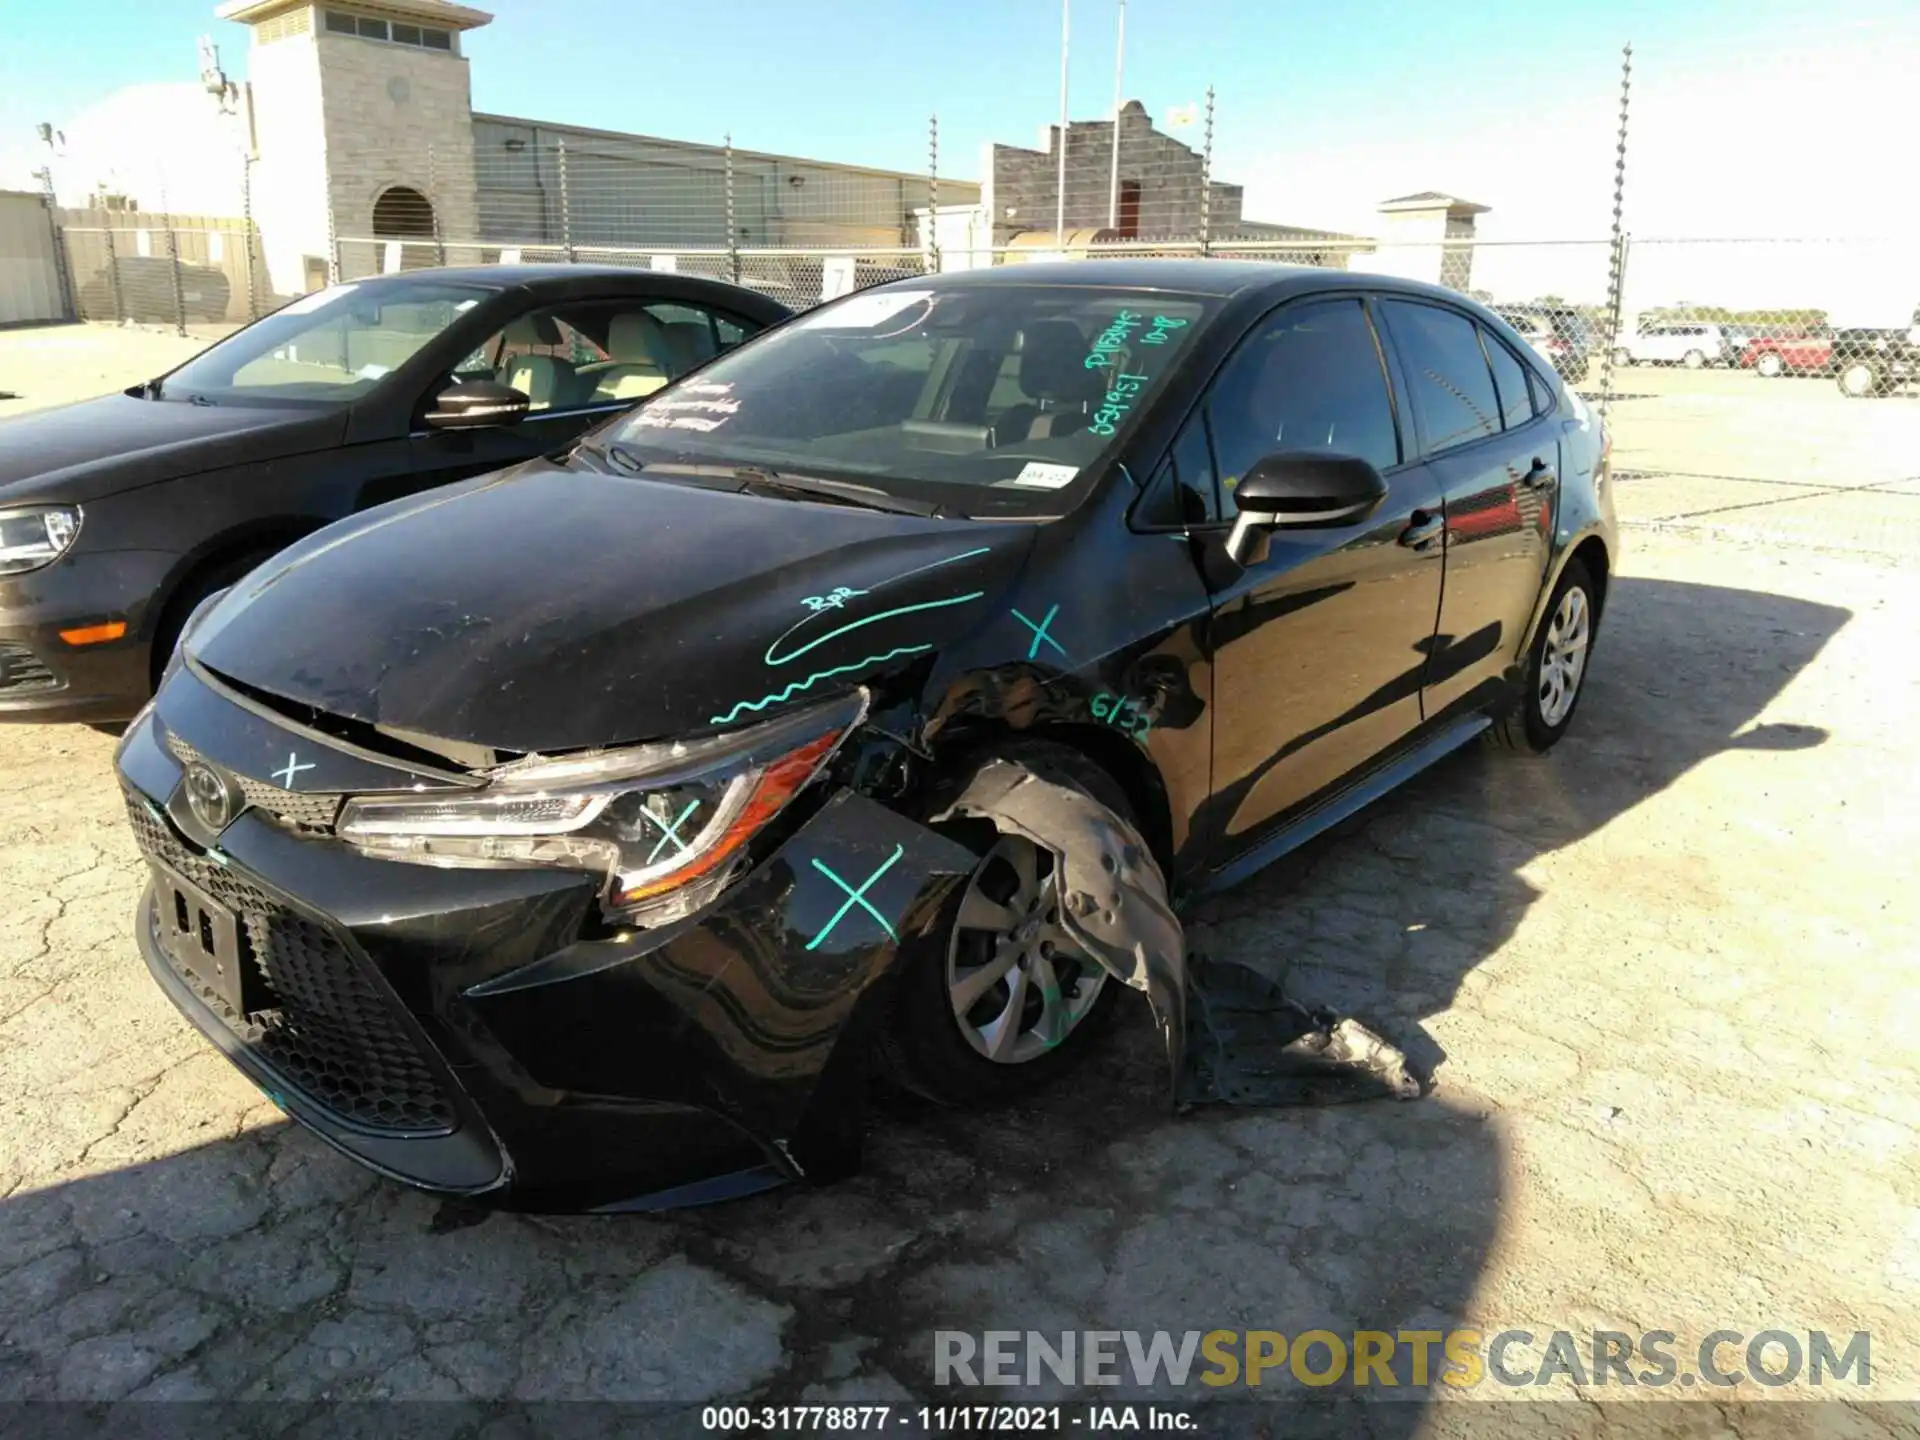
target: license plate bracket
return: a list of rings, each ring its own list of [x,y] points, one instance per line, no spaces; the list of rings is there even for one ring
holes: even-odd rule
[[[216,994],[239,1019],[272,1006],[266,982],[251,958],[237,914],[185,878],[162,866],[155,866],[158,888],[160,941],[177,965]]]

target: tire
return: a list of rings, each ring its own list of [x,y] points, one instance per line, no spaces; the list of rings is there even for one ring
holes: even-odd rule
[[[1015,836],[1001,835],[989,821],[968,818],[936,827],[979,854],[982,862],[948,907],[939,953],[921,957],[900,975],[877,1044],[881,1061],[897,1083],[935,1103],[958,1108],[995,1106],[1031,1094],[1079,1064],[1108,1023],[1123,985],[1092,960],[1055,930],[1048,940],[1045,873],[1053,857]],[[993,931],[962,922],[976,895],[1021,911],[1020,879],[1011,841],[1033,851],[1039,868],[1038,909],[1027,912],[1040,927],[1027,943],[1050,950],[1035,963],[1030,952],[983,989],[965,1018],[955,1013],[954,986],[971,980],[980,985],[1000,948]],[[1046,741],[1009,743],[981,759],[941,801],[960,791],[976,769],[995,758],[1016,762],[1049,781],[1081,791],[1130,824],[1135,820],[1123,790],[1107,773],[1078,752]],[[1023,992],[1022,1014],[1008,1027],[1016,978]],[[1049,995],[1033,981],[1049,971],[1057,980]],[[998,1040],[1005,1045],[1001,1059],[990,1058],[984,1047]],[[1064,1021],[1069,1027],[1048,1037],[1041,1027]]]
[[[1486,735],[1492,747],[1541,756],[1558,743],[1570,727],[1584,689],[1598,617],[1593,580],[1584,563],[1576,558],[1565,565],[1528,652],[1523,691],[1496,719]],[[1578,626],[1577,662],[1571,677],[1570,692],[1548,686],[1548,650],[1554,648],[1567,655],[1562,636],[1574,625],[1576,613]]]
[[[1686,352],[1682,360],[1685,367],[1691,369],[1700,369],[1705,367],[1707,363],[1707,358],[1703,350],[1693,349]]]
[[[168,602],[154,636],[154,643],[150,664],[150,688],[157,689],[159,680],[179,641],[182,630],[195,609],[209,596],[232,585],[277,553],[276,549],[268,548],[231,560],[222,562],[190,578]]]
[[[1626,368],[1635,364],[1634,358],[1629,351],[1623,348],[1616,348],[1612,353],[1612,362],[1616,368]]]
[[[1760,376],[1768,378],[1779,378],[1785,374],[1786,366],[1782,357],[1773,351],[1761,355],[1756,362],[1754,368]]]
[[[1860,361],[1843,364],[1837,374],[1837,384],[1842,393],[1851,398],[1869,398],[1886,393],[1887,386],[1885,378],[1869,363]]]

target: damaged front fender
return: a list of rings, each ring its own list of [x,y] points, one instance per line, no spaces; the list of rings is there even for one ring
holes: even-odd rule
[[[1006,760],[987,763],[938,819],[959,815],[983,818],[1052,852],[1061,875],[1062,921],[1072,936],[1115,978],[1147,995],[1175,1078],[1182,1074],[1185,1039],[1187,978],[1183,929],[1169,902],[1165,881],[1145,841],[1128,823],[1082,791],[1050,781]]]
[[[767,1148],[769,1160],[793,1175],[824,1181],[857,1168],[868,1041],[880,1017],[883,977],[943,938],[936,932],[944,904],[977,862],[972,852],[870,799],[842,790],[711,910],[679,926],[576,943],[533,964],[473,987],[463,997],[540,1085],[556,1092],[700,1106],[729,1119]]]

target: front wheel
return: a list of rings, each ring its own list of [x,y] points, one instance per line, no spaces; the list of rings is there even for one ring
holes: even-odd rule
[[[1612,353],[1612,362],[1616,368],[1627,368],[1635,363],[1630,352],[1623,348],[1616,348]]]
[[[1690,369],[1699,369],[1704,367],[1708,361],[1704,351],[1693,349],[1686,352],[1683,358],[1683,364]]]
[[[1755,367],[1760,376],[1770,378],[1777,378],[1784,374],[1786,368],[1782,357],[1776,353],[1766,353],[1759,357]]]
[[[1581,694],[1598,613],[1592,579],[1582,560],[1569,560],[1555,589],[1542,624],[1529,651],[1523,691],[1488,730],[1489,741],[1497,747],[1533,754],[1544,754],[1559,742],[1569,728]]]
[[[879,1038],[880,1056],[899,1083],[937,1103],[961,1107],[999,1104],[1031,1092],[1078,1063],[1109,1016],[1123,985],[1080,945],[1062,922],[1059,868],[1052,852],[1015,833],[1000,831],[989,821],[968,819],[943,827],[981,856],[950,911],[943,956],[926,955],[900,976],[891,1015]],[[1079,790],[1114,816],[1131,820],[1125,795],[1104,771],[1066,747],[1031,742],[1007,748],[999,757],[1022,765],[1051,782]]]

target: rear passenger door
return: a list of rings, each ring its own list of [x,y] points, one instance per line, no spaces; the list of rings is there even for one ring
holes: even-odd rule
[[[1559,449],[1550,406],[1536,403],[1553,392],[1502,339],[1463,312],[1438,303],[1396,298],[1379,305],[1412,403],[1422,456],[1440,491],[1445,514],[1443,587],[1437,629],[1422,685],[1425,719],[1481,706],[1497,696],[1520,660],[1532,614],[1546,571],[1558,483]]]

